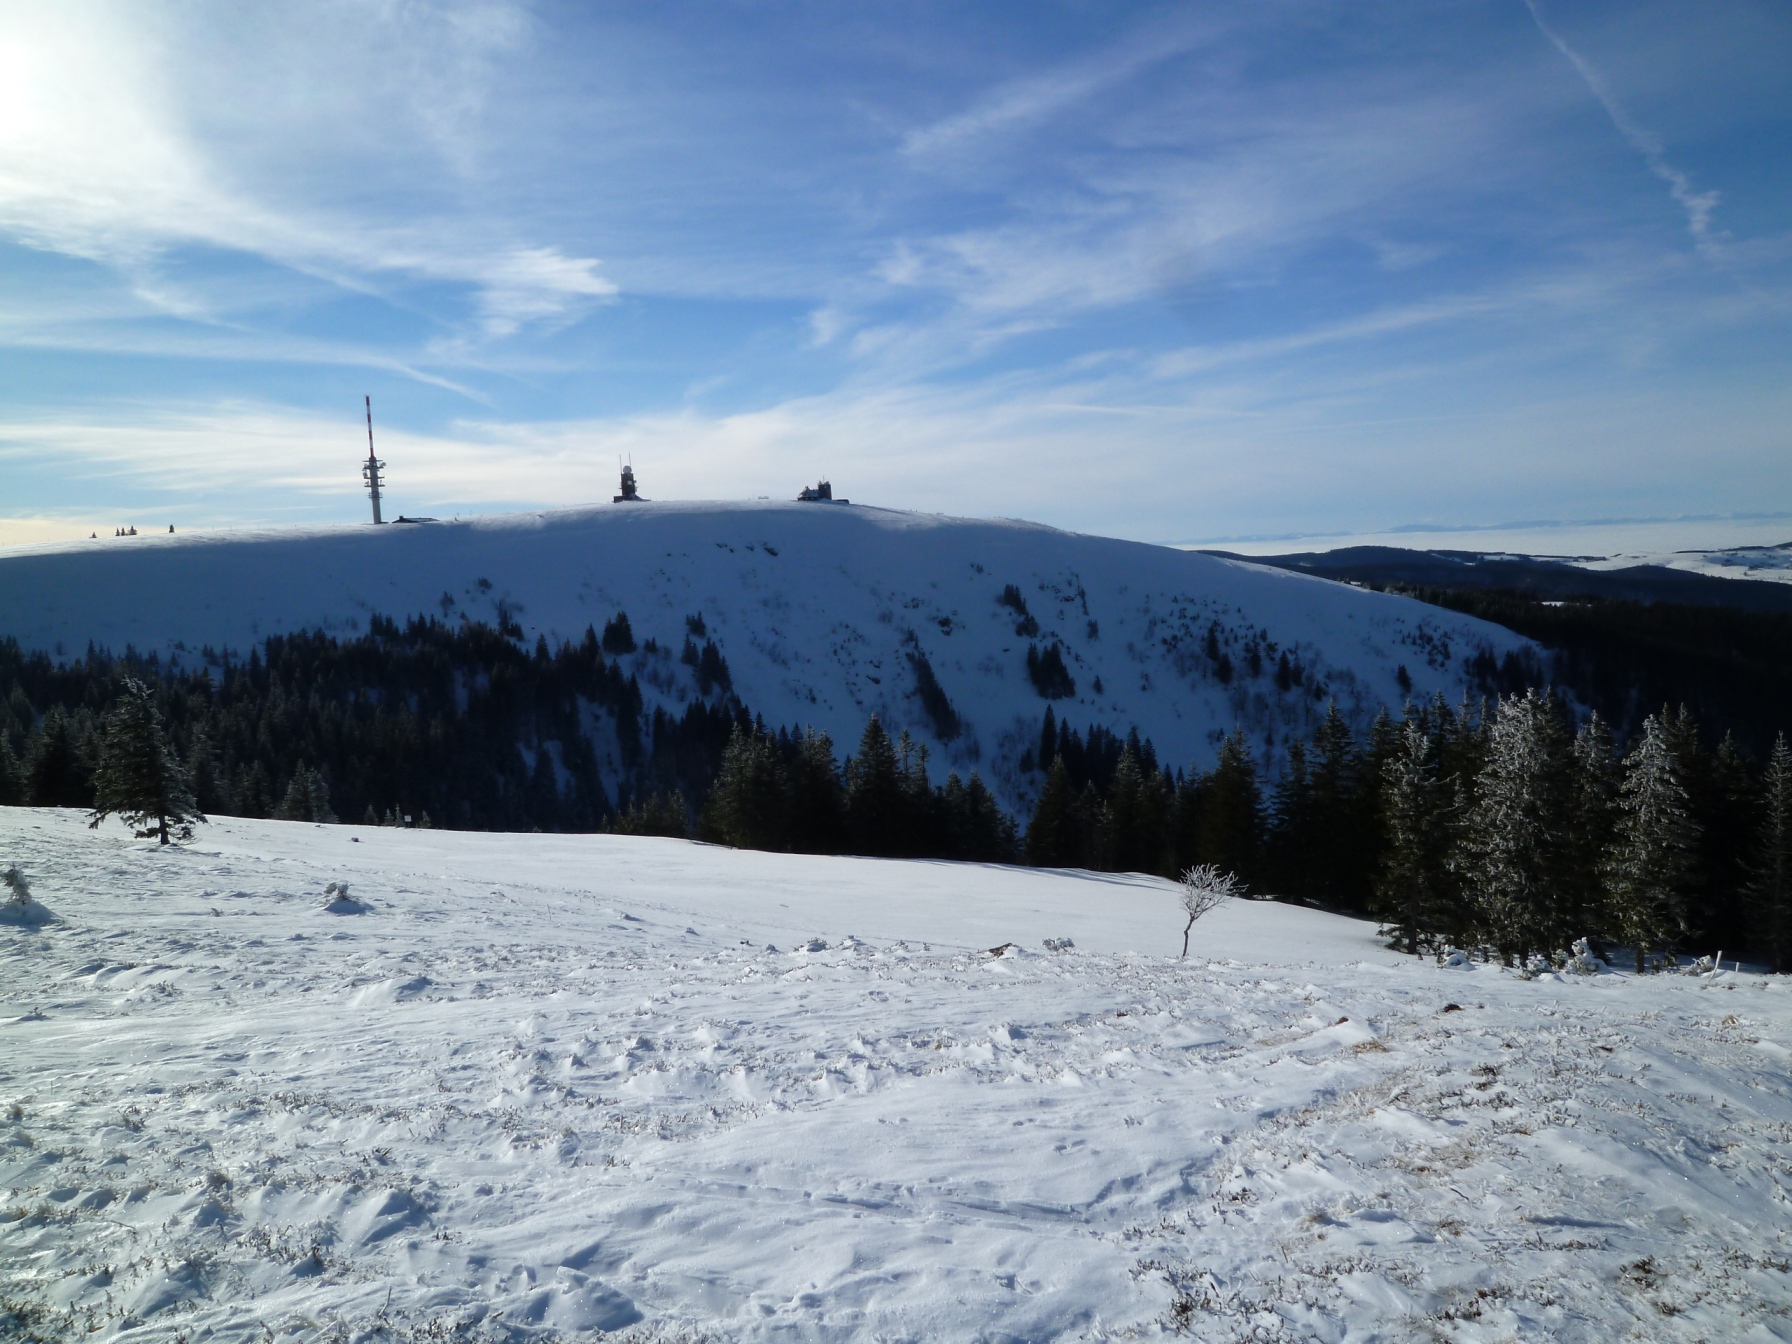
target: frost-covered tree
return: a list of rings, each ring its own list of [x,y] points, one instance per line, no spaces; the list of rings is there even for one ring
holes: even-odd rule
[[[331,808],[328,786],[319,772],[300,762],[294,773],[281,803],[274,813],[276,819],[320,823],[334,823],[339,819]]]
[[[1643,971],[1647,952],[1671,950],[1687,929],[1689,891],[1694,880],[1699,834],[1690,812],[1688,793],[1676,764],[1668,725],[1652,714],[1624,763],[1616,834],[1607,858],[1606,877],[1613,934],[1634,949],[1637,971]]]
[[[1234,875],[1212,864],[1200,864],[1188,868],[1180,878],[1180,898],[1186,918],[1181,957],[1186,958],[1190,933],[1197,921],[1217,907],[1234,898],[1245,894],[1244,884]]]
[[[1466,883],[1488,936],[1504,956],[1517,959],[1558,946],[1563,935],[1557,905],[1562,878],[1566,813],[1567,739],[1555,701],[1532,690],[1500,700],[1489,729],[1486,759],[1475,784],[1474,800],[1465,821],[1460,860]]]
[[[1376,893],[1377,910],[1408,954],[1417,954],[1423,939],[1452,930],[1454,912],[1449,909],[1449,875],[1446,869],[1450,793],[1438,777],[1435,744],[1417,716],[1409,717],[1400,731],[1398,743],[1383,764],[1383,827],[1385,844]]]
[[[193,822],[206,820],[195,802],[188,774],[169,743],[150,688],[134,678],[126,678],[118,703],[102,723],[91,826],[96,826],[109,815],[118,814],[139,838],[157,837],[164,846],[173,838],[189,839]]]
[[[1746,893],[1775,973],[1784,973],[1792,964],[1792,755],[1783,732],[1777,737],[1762,778],[1759,834]]]

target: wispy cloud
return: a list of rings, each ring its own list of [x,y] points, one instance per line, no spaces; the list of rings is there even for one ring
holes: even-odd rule
[[[966,109],[906,133],[900,145],[903,155],[917,159],[974,148],[988,139],[1037,125],[1077,108],[1096,95],[1137,75],[1142,71],[1183,56],[1214,36],[1215,26],[1181,20],[1173,24],[1147,23],[1091,56],[1001,84]]]
[[[255,256],[350,291],[373,291],[418,281],[463,285],[473,292],[483,336],[502,339],[535,322],[564,318],[618,291],[596,260],[518,237],[497,214],[383,222],[321,200],[355,196],[340,188],[294,204],[225,135],[203,138],[199,129],[208,116],[182,78],[203,72],[205,58],[228,52],[167,49],[186,35],[172,31],[164,11],[101,5],[23,5],[0,27],[0,228],[33,247],[101,263],[125,274],[141,301],[172,316],[205,321],[226,315],[215,302],[169,278],[170,252],[197,247]],[[437,8],[432,26],[395,33],[385,7],[343,4],[337,18],[376,47],[401,37],[411,44],[406,66],[431,53],[465,81],[458,91],[444,90],[440,77],[419,79],[416,103],[403,109],[411,138],[447,168],[468,168],[467,137],[454,134],[480,81],[477,66],[485,48],[511,49],[519,38],[506,6]],[[340,172],[378,170],[363,148],[350,145]],[[233,88],[233,97],[263,96],[264,91]],[[318,171],[307,163],[289,165],[294,173]]]
[[[1715,190],[1698,191],[1689,175],[1670,161],[1660,138],[1630,116],[1604,76],[1545,21],[1536,0],[1526,0],[1526,5],[1539,31],[1551,42],[1572,65],[1619,132],[1644,159],[1649,170],[1669,187],[1670,194],[1686,213],[1688,230],[1700,250],[1713,250],[1722,240],[1722,233],[1713,230],[1713,216],[1721,197]]]

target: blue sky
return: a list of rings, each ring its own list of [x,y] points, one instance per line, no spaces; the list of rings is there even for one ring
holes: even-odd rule
[[[1780,3],[1303,3],[1130,5],[318,3],[274,6],[13,0],[0,25],[0,541],[58,537],[94,526],[360,520],[361,396],[371,392],[394,512],[459,514],[607,499],[618,454],[630,454],[650,497],[785,497],[822,474],[857,501],[1037,520],[1159,541],[1566,519],[1792,512],[1792,11]]]

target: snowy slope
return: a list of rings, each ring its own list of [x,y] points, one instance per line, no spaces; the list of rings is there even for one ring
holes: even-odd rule
[[[1074,1340],[1188,1335],[1204,1341],[1770,1341],[1787,1337],[1792,995],[1769,976],[1516,978],[1496,968],[1443,969],[1383,951],[1365,925],[1283,905],[1239,904],[1213,914],[1180,964],[1174,893],[1156,880],[940,864],[771,855],[624,837],[503,836],[229,821],[207,827],[193,846],[160,851],[70,813],[0,809],[0,863],[20,862],[60,925],[0,931],[0,1308],[13,1338],[173,1341],[567,1340],[609,1329],[630,1340]],[[343,880],[368,913],[325,913],[324,885]]]
[[[1617,553],[1593,558],[1573,557],[1572,562],[1593,570],[1614,570],[1642,564],[1653,565],[1716,577],[1792,583],[1792,541],[1780,544],[1707,550],[1687,550]]]
[[[699,613],[730,665],[737,695],[770,724],[814,724],[849,750],[871,712],[933,744],[935,759],[978,768],[1014,798],[1014,766],[1046,708],[1024,669],[1028,645],[1060,642],[1077,691],[1055,709],[1076,726],[1139,727],[1170,764],[1208,763],[1218,737],[1243,722],[1264,750],[1311,726],[1330,695],[1362,726],[1380,705],[1402,703],[1397,671],[1404,666],[1417,696],[1462,692],[1465,659],[1485,645],[1500,655],[1525,643],[1503,629],[1411,601],[1239,562],[1015,522],[966,520],[836,505],[653,503],[416,526],[107,539],[60,548],[28,548],[0,556],[0,630],[30,647],[74,655],[89,644],[196,656],[202,647],[242,650],[270,633],[313,627],[356,633],[372,614],[494,618],[501,602],[530,636],[574,639],[625,609],[639,640],[656,639],[662,652],[632,659],[649,704],[677,705],[696,693],[694,674],[677,661],[690,616]],[[954,743],[939,743],[917,698],[911,652],[924,655],[967,728]],[[1038,635],[1017,635],[1021,614],[997,602],[1007,584],[1019,588]],[[1272,674],[1283,653],[1303,672],[1302,684],[1279,689]],[[1234,674],[1227,684],[1206,645],[1211,631]],[[1253,640],[1263,668],[1251,675]]]

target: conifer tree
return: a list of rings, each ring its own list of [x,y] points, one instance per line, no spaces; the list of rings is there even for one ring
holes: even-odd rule
[[[195,730],[189,739],[186,761],[191,778],[194,796],[200,809],[209,814],[229,814],[231,801],[226,791],[225,783],[209,733],[202,727]]]
[[[783,772],[773,742],[761,726],[737,724],[729,741],[705,814],[705,826],[720,842],[737,847],[771,850],[783,849],[786,837]]]
[[[1690,812],[1688,793],[1678,771],[1670,741],[1670,728],[1653,714],[1646,719],[1640,737],[1625,760],[1616,836],[1606,864],[1614,934],[1634,949],[1637,972],[1643,971],[1647,952],[1671,950],[1686,930],[1689,894],[1697,853],[1698,833]]]
[[[1256,880],[1262,828],[1262,801],[1254,760],[1242,728],[1237,728],[1223,743],[1214,769],[1202,780],[1198,862],[1213,865],[1246,881]]]
[[[1360,758],[1351,729],[1333,700],[1313,737],[1313,750],[1309,756],[1311,787],[1309,795],[1306,867],[1310,894],[1336,904],[1351,904],[1360,893],[1357,889],[1362,836],[1359,803]]]
[[[328,787],[320,773],[300,761],[294,773],[281,803],[274,813],[276,819],[282,820],[332,824],[339,820],[330,805]]]
[[[1024,854],[1026,864],[1037,867],[1077,867],[1082,861],[1077,801],[1070,781],[1069,772],[1061,755],[1053,759],[1045,785],[1026,832]]]
[[[1102,866],[1113,871],[1137,871],[1145,869],[1155,857],[1154,837],[1146,836],[1141,808],[1144,779],[1133,749],[1129,745],[1122,750],[1101,816],[1102,834],[1098,857]]]
[[[91,805],[94,797],[90,770],[77,737],[74,724],[60,707],[53,707],[44,716],[30,745],[25,768],[26,779],[25,792],[31,806],[85,808]]]
[[[1567,744],[1554,702],[1532,690],[1500,700],[1491,725],[1486,761],[1475,783],[1475,797],[1465,821],[1462,850],[1467,886],[1488,935],[1505,958],[1522,960],[1529,953],[1550,950],[1563,936],[1555,903],[1563,875]]]
[[[1294,738],[1288,743],[1286,760],[1274,791],[1272,807],[1271,850],[1275,860],[1270,879],[1289,895],[1305,896],[1311,893],[1310,862],[1311,818],[1313,795],[1306,745],[1300,738]],[[1192,847],[1182,859],[1187,863],[1196,861]]]
[[[0,730],[0,805],[9,806],[23,805],[25,801],[24,779],[20,765],[5,732]]]
[[[1563,936],[1570,939],[1592,935],[1608,921],[1604,862],[1613,840],[1619,809],[1619,795],[1622,773],[1609,728],[1596,712],[1577,731],[1571,751],[1563,862],[1558,903]]]
[[[943,792],[948,828],[948,847],[951,858],[980,862],[1005,862],[1013,860],[1015,847],[1015,826],[977,773],[973,772],[967,784],[961,782],[955,772],[950,776]]]
[[[905,783],[894,746],[878,717],[872,715],[861,737],[857,754],[846,765],[846,796],[850,838],[858,853],[870,855],[894,855],[900,853],[907,829]]]
[[[1448,794],[1437,773],[1436,747],[1418,716],[1411,716],[1402,727],[1398,746],[1382,765],[1385,845],[1377,889],[1378,912],[1392,929],[1404,950],[1416,956],[1423,940],[1455,930],[1448,904],[1446,867]]]
[[[1735,947],[1750,939],[1756,931],[1748,914],[1744,890],[1750,878],[1746,865],[1759,829],[1757,783],[1732,734],[1727,731],[1706,764],[1703,809],[1694,796],[1694,816],[1702,835],[1698,867],[1698,886],[1703,889],[1695,926],[1706,941],[1721,947]]]
[[[1750,880],[1746,893],[1773,971],[1777,974],[1792,968],[1792,755],[1783,732],[1777,737],[1762,777],[1759,832],[1750,867]]]
[[[790,846],[799,852],[822,853],[838,852],[845,839],[845,805],[843,788],[831,740],[826,733],[808,727],[787,770]]]
[[[538,830],[551,831],[559,829],[561,798],[557,775],[552,757],[545,744],[539,744],[535,752],[527,792],[527,813]]]
[[[169,743],[150,689],[135,678],[125,679],[118,702],[103,722],[91,825],[96,827],[107,817],[117,813],[139,838],[157,837],[164,846],[173,838],[189,839],[194,821],[205,821],[194,800],[188,775]]]

